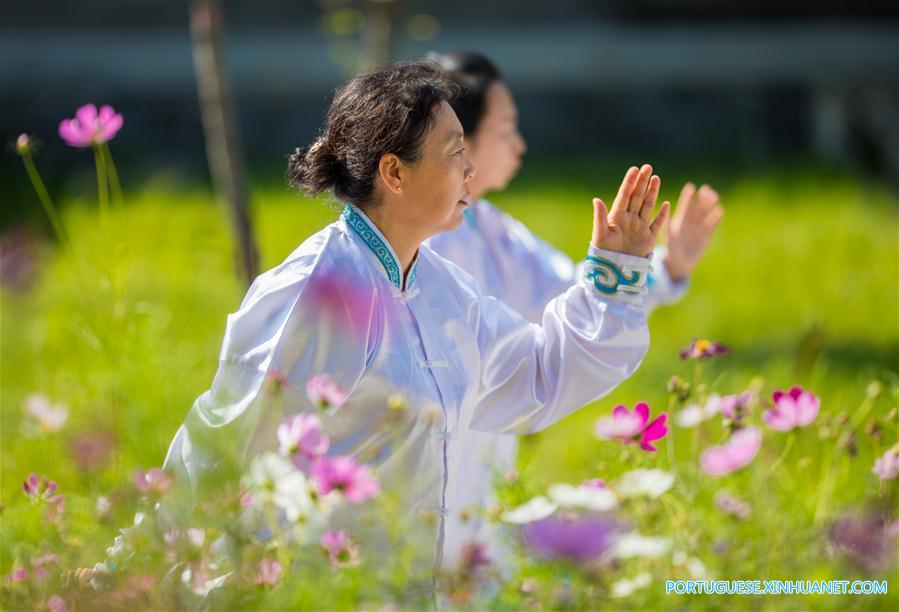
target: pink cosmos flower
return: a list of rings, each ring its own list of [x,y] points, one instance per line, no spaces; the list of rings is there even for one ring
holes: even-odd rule
[[[141,469],[134,470],[133,481],[136,488],[143,493],[153,493],[162,494],[169,490],[174,478],[159,468],[152,468],[146,472]]]
[[[50,571],[46,566],[50,564],[59,564],[59,557],[54,554],[47,554],[36,557],[30,561],[33,569],[36,580],[41,581],[50,575]]]
[[[344,404],[348,396],[327,374],[319,374],[309,379],[306,384],[306,393],[309,400],[317,406],[323,409],[338,409]]]
[[[589,489],[603,489],[607,488],[603,479],[595,478],[584,481],[580,486]]]
[[[10,574],[8,575],[8,579],[13,582],[25,582],[28,578],[28,574],[27,570],[23,567],[19,566],[14,568]]]
[[[650,422],[650,409],[647,403],[641,402],[635,405],[633,412],[629,411],[624,405],[619,405],[614,408],[611,417],[601,419],[596,423],[595,434],[601,439],[617,439],[627,444],[637,441],[643,450],[654,453],[657,449],[651,442],[664,438],[669,431],[665,423],[667,413],[662,413]]]
[[[896,454],[893,449],[888,449],[881,457],[876,460],[872,472],[878,475],[880,480],[891,480],[899,476],[899,455]]]
[[[95,104],[87,104],[77,109],[75,118],[61,120],[59,127],[59,137],[71,147],[83,148],[106,142],[112,139],[123,125],[123,119],[110,105],[102,105],[98,113]]]
[[[773,393],[774,407],[764,411],[763,420],[769,428],[781,431],[788,431],[798,427],[803,427],[814,421],[818,414],[820,406],[820,399],[812,393],[804,390],[798,386],[793,386],[788,393],[778,390]]]
[[[380,485],[378,480],[373,474],[370,466],[363,464],[358,464],[351,456],[342,456],[334,457],[322,456],[311,465],[311,477],[319,494],[325,495],[334,490],[341,491],[348,501],[358,504],[380,493]]]
[[[320,544],[327,553],[333,568],[357,566],[359,562],[359,549],[350,539],[347,531],[342,530],[340,531],[328,530],[321,537]]]
[[[57,595],[52,596],[47,603],[48,608],[50,612],[68,612],[68,607],[64,599]]]
[[[726,355],[730,354],[730,349],[726,346],[719,343],[703,339],[695,339],[689,346],[680,352],[681,359],[707,359],[719,355]]]
[[[329,438],[322,433],[322,424],[318,415],[311,413],[299,413],[287,419],[279,425],[277,432],[281,454],[291,459],[298,469],[306,470],[312,461],[325,454],[329,447]]]
[[[46,481],[33,472],[23,484],[24,493],[34,502],[41,500],[49,501],[55,497],[54,493],[57,488],[57,483],[54,481]]]
[[[718,408],[723,416],[729,419],[733,419],[749,405],[755,397],[753,391],[746,391],[738,395],[729,395],[721,397],[718,404]]]
[[[116,445],[116,439],[109,433],[100,431],[85,432],[72,437],[69,443],[69,451],[75,465],[82,471],[91,471],[103,467],[108,463]]]
[[[733,433],[728,441],[723,445],[710,447],[703,452],[700,458],[700,465],[707,474],[718,476],[727,474],[746,466],[755,457],[761,447],[761,431],[755,427],[746,427]]]
[[[750,503],[731,494],[725,491],[719,491],[715,496],[714,500],[716,505],[721,511],[738,519],[742,520],[748,518],[752,512],[752,507]]]
[[[261,586],[266,585],[272,587],[276,586],[280,578],[282,571],[282,567],[278,561],[269,557],[265,557],[258,564],[255,582],[256,586]]]

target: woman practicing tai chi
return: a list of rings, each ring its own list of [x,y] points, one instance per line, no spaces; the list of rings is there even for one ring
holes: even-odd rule
[[[518,171],[527,146],[518,129],[517,110],[513,96],[495,66],[485,57],[475,53],[459,52],[446,54],[432,53],[426,58],[443,66],[460,91],[450,102],[465,131],[465,143],[478,174],[469,182],[472,204],[465,211],[462,225],[453,231],[437,234],[426,242],[428,247],[474,276],[485,294],[495,296],[530,321],[541,322],[546,303],[576,282],[576,263],[531,232],[526,226],[481,197],[488,192],[503,190]],[[460,488],[453,513],[447,518],[448,540],[446,558],[455,560],[468,541],[487,545],[487,554],[495,560],[504,550],[494,529],[480,518],[478,510],[490,506],[494,477],[516,467],[518,437],[471,430],[460,440],[460,478],[467,486]],[[723,213],[714,190],[705,185],[698,189],[689,183],[683,187],[673,219],[665,235],[666,245],[655,248],[643,303],[647,314],[655,307],[676,301],[686,292],[688,276],[698,264]],[[644,167],[642,171],[646,177],[651,169]]]
[[[600,199],[593,200],[593,227],[586,266],[595,282],[582,278],[547,303],[537,326],[495,298],[486,296],[473,278],[422,244],[431,235],[460,226],[475,170],[465,146],[463,128],[448,102],[457,93],[440,68],[428,63],[399,63],[354,77],[335,94],[321,135],[306,149],[297,149],[289,161],[290,183],[312,195],[330,190],[345,205],[339,219],[303,242],[284,262],[256,279],[237,311],[228,317],[218,370],[210,390],[198,398],[172,442],[165,466],[196,487],[215,469],[223,452],[242,463],[275,446],[277,424],[293,413],[318,410],[302,392],[307,379],[325,373],[349,394],[344,407],[323,417],[324,433],[332,440],[328,454],[362,456],[373,466],[383,489],[404,491],[404,514],[410,518],[430,515],[419,543],[440,567],[446,536],[445,520],[460,490],[458,438],[469,429],[520,434],[540,430],[602,396],[634,372],[648,348],[649,338],[643,299],[652,250],[669,211],[668,202],[652,217],[661,181],[646,168],[628,170],[610,211]],[[402,393],[406,406],[403,420],[384,418],[388,393]],[[280,381],[278,403],[269,400],[271,380]]]

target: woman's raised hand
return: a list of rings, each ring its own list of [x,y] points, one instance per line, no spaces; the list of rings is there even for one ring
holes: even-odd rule
[[[693,183],[687,183],[682,189],[675,212],[667,226],[665,241],[667,248],[667,255],[664,262],[670,277],[676,281],[680,280],[689,275],[702,259],[714,230],[724,215],[724,211],[720,204],[717,192],[708,185],[702,185],[698,190]]]
[[[669,213],[670,205],[667,201],[662,204],[657,215],[652,219],[653,213],[660,189],[660,178],[652,173],[652,167],[647,163],[642,168],[632,167],[626,173],[610,212],[600,198],[594,198],[594,223],[591,244],[595,247],[623,253],[645,257],[650,255],[654,249],[659,231],[665,223]]]

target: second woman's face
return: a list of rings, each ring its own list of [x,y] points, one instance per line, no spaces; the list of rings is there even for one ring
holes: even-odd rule
[[[477,170],[477,176],[472,182],[472,191],[475,196],[480,196],[486,192],[504,189],[515,175],[521,165],[521,158],[527,150],[526,144],[518,129],[518,121],[517,108],[508,87],[500,81],[494,81],[488,88],[485,95],[485,112],[478,124],[477,130],[466,139],[472,160]]]

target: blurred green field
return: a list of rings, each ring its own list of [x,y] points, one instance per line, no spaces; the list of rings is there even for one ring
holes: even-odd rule
[[[593,422],[617,404],[647,400],[656,412],[667,408],[666,382],[673,374],[692,379],[695,365],[680,361],[677,351],[701,336],[728,344],[734,354],[705,364],[704,380],[719,391],[737,393],[754,384],[769,390],[800,384],[822,398],[821,422],[846,411],[855,430],[857,453],[849,455],[813,427],[799,433],[787,461],[774,473],[747,469],[718,480],[699,476],[692,460],[696,433],[674,427],[656,455],[637,457],[638,464],[675,470],[679,481],[659,523],[680,548],[700,557],[715,576],[733,579],[849,578],[851,572],[826,554],[821,535],[834,513],[886,494],[870,471],[875,458],[896,441],[897,431],[885,431],[879,439],[864,434],[869,417],[884,417],[897,400],[888,392],[899,371],[899,215],[895,197],[880,185],[817,168],[791,168],[743,176],[716,170],[707,175],[720,194],[727,214],[683,301],[652,315],[650,351],[638,373],[609,396],[544,432],[522,440],[521,475],[533,487],[617,474],[635,464],[623,461],[621,445],[596,441]],[[236,277],[227,213],[205,190],[157,183],[129,193],[123,210],[113,209],[112,247],[121,278],[109,277],[92,193],[64,201],[64,218],[83,268],[83,288],[66,256],[48,243],[41,249],[39,277],[30,292],[2,291],[2,521],[0,573],[10,572],[18,543],[39,540],[43,525],[26,519],[20,482],[33,471],[58,481],[75,531],[70,545],[84,545],[86,560],[110,542],[123,516],[101,523],[90,521],[96,497],[127,482],[135,468],[160,465],[172,436],[195,398],[207,388],[215,371],[226,315],[237,308],[245,289]],[[489,198],[574,258],[583,257],[590,234],[593,195],[611,200],[623,169],[586,160],[573,164],[533,164],[506,192]],[[274,180],[253,186],[254,213],[264,269],[277,264],[304,239],[337,217],[334,206],[303,200]],[[887,598],[839,597],[665,597],[662,579],[626,602],[642,608],[696,606],[715,609],[886,608],[896,605],[899,577],[893,573]],[[70,407],[70,419],[60,432],[40,438],[23,434],[23,400],[34,392]],[[753,517],[737,524],[715,510],[713,495],[722,487],[755,503]],[[675,199],[683,180],[707,179],[660,165],[664,198]],[[79,469],[74,459],[98,433],[108,447],[94,467]],[[882,381],[885,391],[863,405],[871,381]],[[701,434],[703,446],[722,437],[710,424]],[[722,540],[730,552],[720,555]]]

